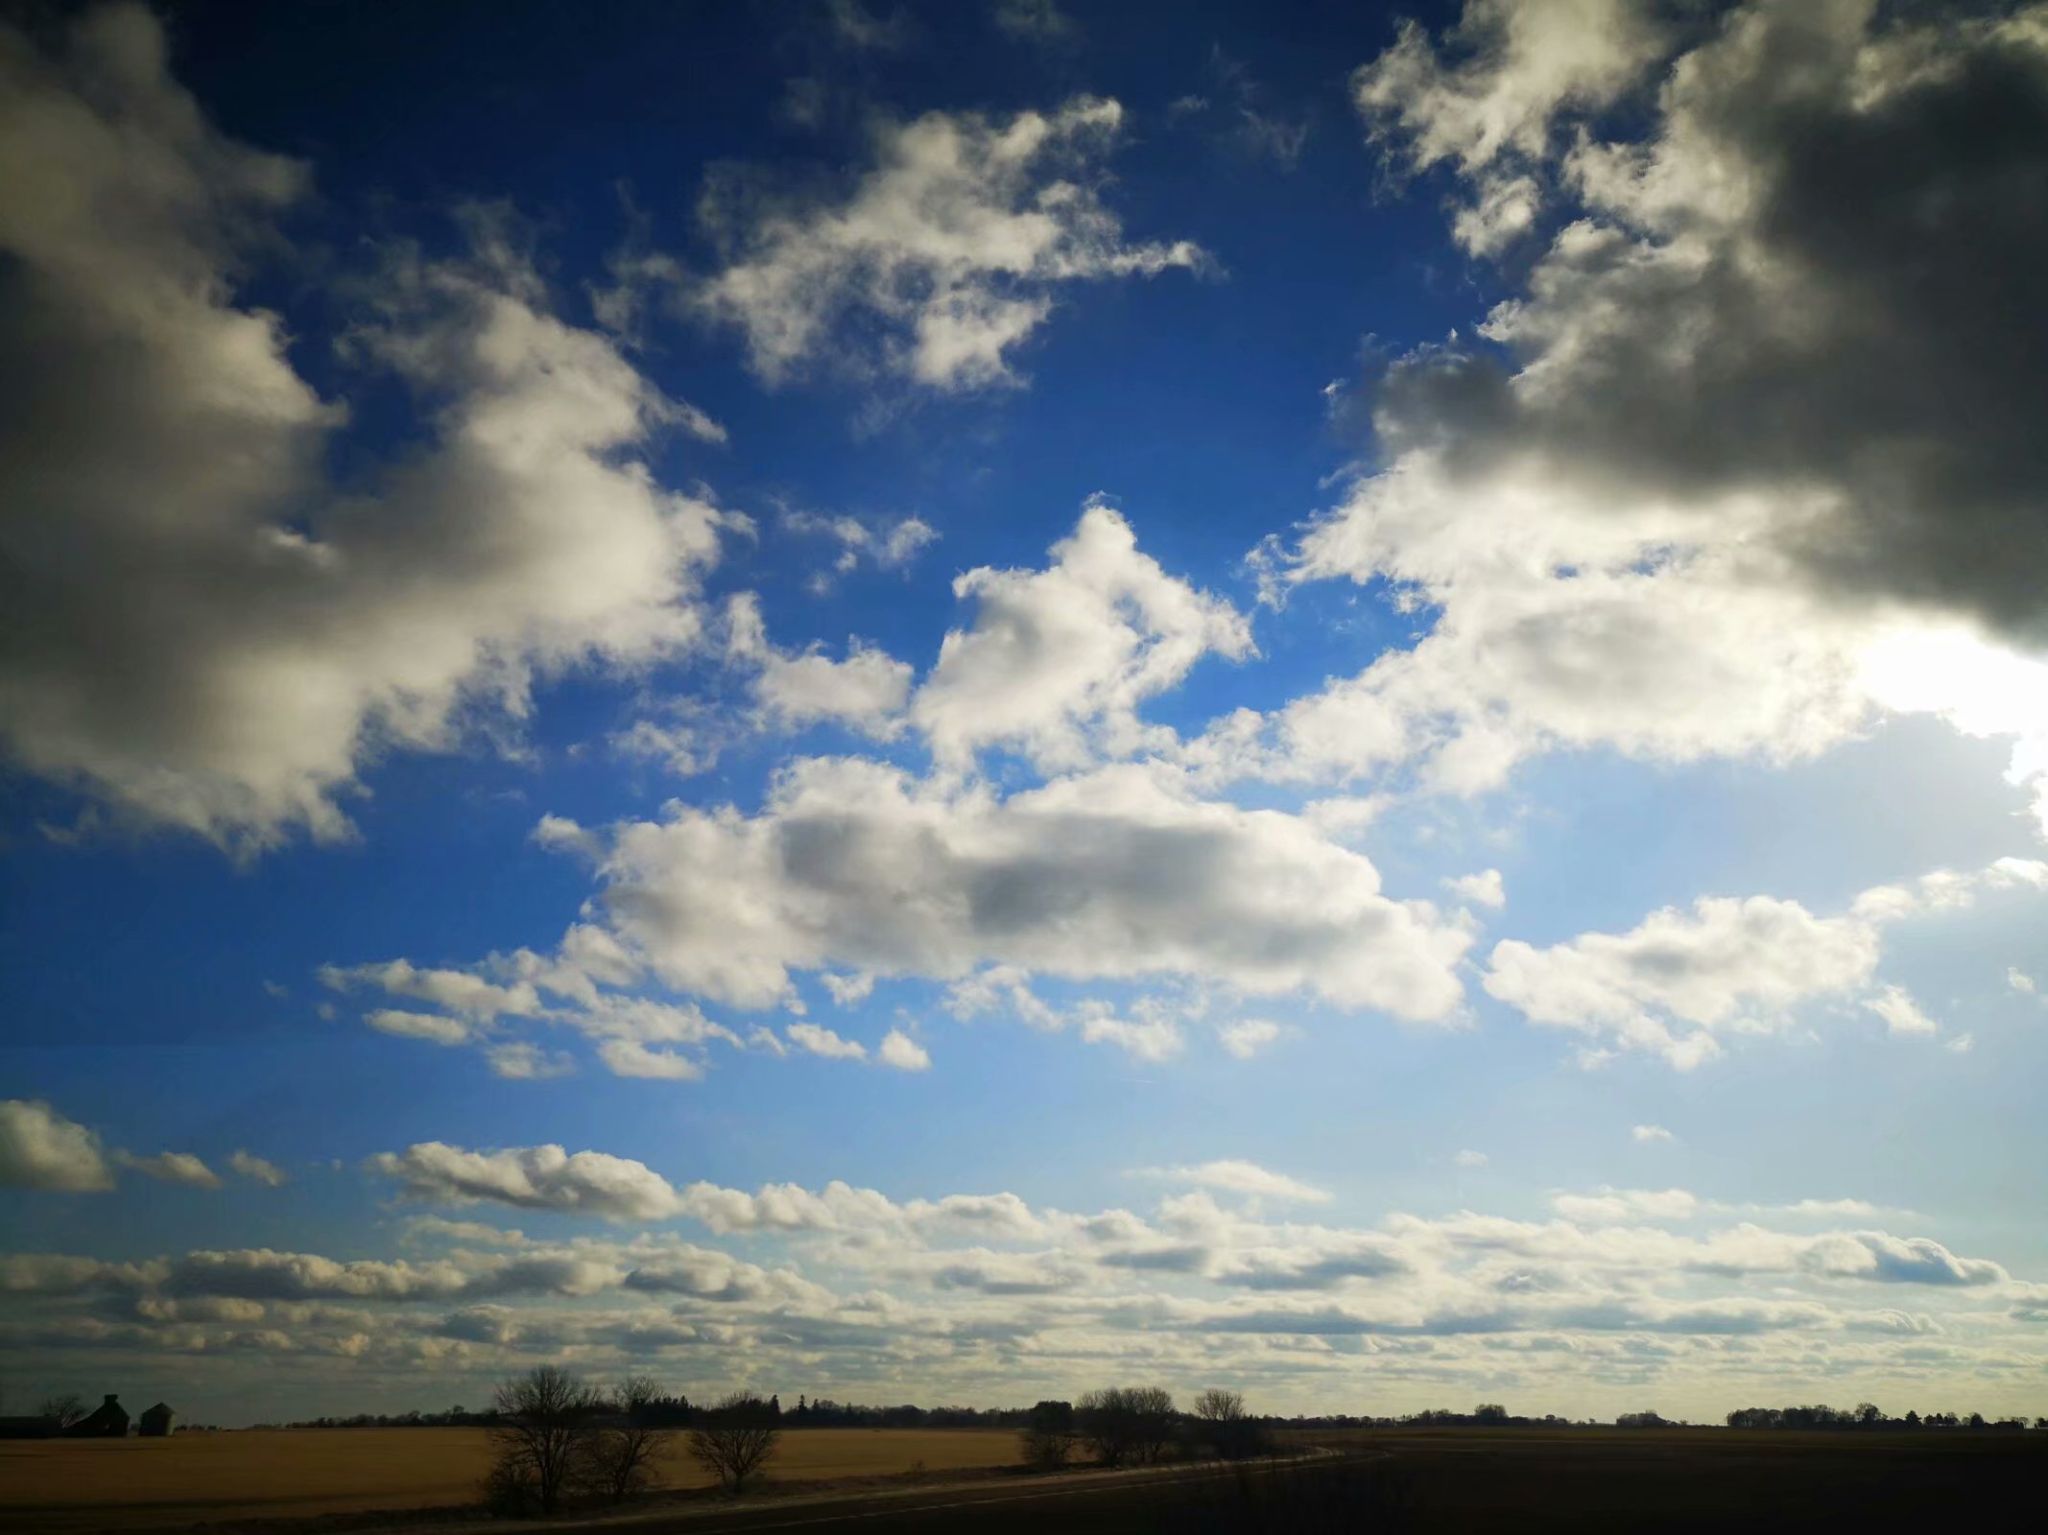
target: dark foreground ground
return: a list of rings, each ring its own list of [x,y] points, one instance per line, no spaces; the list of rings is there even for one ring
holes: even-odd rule
[[[686,1535],[784,1530],[895,1532],[973,1531],[975,1535],[1011,1535],[1050,1530],[1089,1535],[1224,1531],[1318,1535],[1324,1531],[1806,1531],[2030,1527],[2048,1505],[2048,1435],[1738,1433],[1730,1431],[1435,1431],[1324,1436],[1318,1441],[1340,1452],[1326,1459],[1275,1468],[1176,1471],[1087,1485],[1017,1484],[696,1513],[632,1528]]]

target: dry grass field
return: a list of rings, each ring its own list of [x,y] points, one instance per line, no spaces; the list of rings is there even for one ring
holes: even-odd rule
[[[117,1531],[173,1527],[205,1522],[296,1518],[359,1511],[473,1504],[488,1458],[485,1433],[469,1429],[334,1429],[182,1434],[166,1440],[0,1441],[0,1527],[13,1531]],[[823,1481],[904,1473],[921,1465],[933,1473],[1011,1464],[1017,1458],[1017,1435],[999,1430],[813,1429],[786,1431],[769,1475],[776,1481]],[[661,1466],[668,1487],[698,1487],[709,1481],[677,1443],[675,1457]]]

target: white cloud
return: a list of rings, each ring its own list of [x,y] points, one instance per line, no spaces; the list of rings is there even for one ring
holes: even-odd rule
[[[1676,1138],[1671,1131],[1662,1126],[1651,1124],[1639,1124],[1632,1127],[1631,1134],[1632,1139],[1639,1144],[1674,1143]]]
[[[275,1163],[242,1149],[238,1149],[229,1156],[228,1165],[238,1176],[273,1188],[282,1186],[290,1181],[288,1174]]]
[[[928,1070],[931,1064],[931,1057],[925,1048],[899,1029],[891,1029],[886,1035],[877,1053],[877,1060],[897,1070],[916,1072]]]
[[[809,1053],[832,1059],[863,1060],[867,1058],[867,1048],[858,1042],[845,1039],[828,1028],[809,1023],[797,1023],[786,1026],[785,1033],[791,1042]]]
[[[1471,1169],[1485,1168],[1489,1163],[1490,1159],[1486,1153],[1466,1148],[1456,1153],[1452,1159],[1454,1164],[1460,1168]]]
[[[1493,949],[1484,983],[1486,990],[1538,1023],[1580,1031],[1601,1045],[1652,1051],[1684,1070],[1720,1053],[1720,1036],[1735,1028],[1772,1028],[1798,1002],[1855,990],[1868,982],[1880,956],[1879,936],[1871,926],[1852,917],[1816,918],[1797,902],[1752,898],[1700,898],[1689,913],[1666,907],[1624,935],[1592,933],[1540,950],[1517,940],[1502,941]]]
[[[828,971],[820,974],[819,978],[835,1005],[844,1008],[858,1005],[872,994],[876,979],[872,973],[862,972],[851,975],[840,975]]]
[[[2008,967],[2006,977],[2009,988],[2023,994],[2033,995],[2037,993],[2037,983],[2031,976],[2014,967]]]
[[[563,1052],[552,1052],[526,1041],[512,1041],[487,1047],[485,1055],[494,1075],[509,1080],[543,1080],[573,1074],[575,1069],[573,1060]]]
[[[1134,1176],[1181,1184],[1294,1202],[1327,1203],[1333,1196],[1327,1191],[1245,1160],[1223,1159],[1200,1164],[1135,1170]]]
[[[1138,1060],[1158,1064],[1171,1060],[1183,1050],[1185,1041],[1178,1022],[1160,1013],[1144,1012],[1133,1018],[1118,1017],[1106,1004],[1084,1005],[1078,1012],[1080,1035],[1085,1043],[1114,1045]]]
[[[396,1009],[376,1009],[365,1015],[365,1022],[374,1029],[393,1036],[418,1040],[450,1047],[471,1043],[476,1036],[476,1027],[460,1019]]]
[[[769,717],[787,729],[819,721],[838,721],[882,737],[893,733],[891,722],[900,716],[908,699],[912,673],[910,666],[856,640],[850,644],[846,658],[836,661],[813,649],[793,657],[769,657],[757,681],[756,696]]]
[[[538,1011],[539,999],[533,986],[524,982],[502,987],[466,971],[449,969],[421,969],[402,958],[387,962],[353,967],[323,966],[318,973],[323,984],[342,993],[359,986],[375,988],[394,996],[421,1000],[473,1020],[488,1021],[503,1014],[526,1015]]]
[[[522,1208],[592,1214],[611,1220],[658,1221],[683,1213],[684,1201],[671,1183],[640,1162],[590,1150],[569,1154],[559,1144],[476,1152],[436,1141],[414,1144],[402,1154],[378,1153],[365,1164],[370,1171],[398,1182],[403,1196],[423,1202],[458,1204],[486,1201]]]
[[[237,298],[244,256],[279,242],[272,218],[306,199],[308,168],[223,138],[167,73],[161,25],[139,5],[86,12],[57,61],[10,34],[0,59],[0,242],[13,272],[6,316],[16,374],[37,379],[36,410],[0,438],[8,494],[0,534],[34,560],[9,559],[0,605],[15,617],[0,640],[0,744],[22,769],[78,788],[125,814],[249,851],[302,831],[332,839],[350,830],[337,801],[373,748],[450,749],[480,713],[514,722],[529,708],[533,676],[585,661],[635,662],[676,651],[696,635],[695,580],[716,553],[716,509],[658,486],[639,461],[655,431],[686,416],[601,337],[558,321],[502,221],[471,215],[472,256],[433,264],[397,250],[364,286],[348,360],[393,374],[421,400],[422,443],[341,490],[324,478],[329,436],[346,415],[293,369],[280,319]]]
[[[1130,244],[1091,180],[1122,126],[1122,108],[1114,101],[1081,97],[1049,115],[1027,111],[1000,122],[970,113],[931,112],[907,124],[881,123],[874,129],[874,165],[842,201],[764,198],[757,179],[712,183],[700,207],[708,231],[732,252],[725,268],[687,294],[697,311],[742,329],[756,374],[775,385],[822,358],[859,371],[879,370],[943,392],[1019,383],[1009,355],[1050,317],[1057,289],[1068,283],[1200,266],[1203,253],[1189,242]]]
[[[194,1188],[219,1189],[223,1181],[197,1156],[187,1153],[165,1151],[152,1156],[145,1157],[125,1152],[116,1152],[115,1161],[125,1169],[140,1173],[154,1180]]]
[[[114,1179],[96,1133],[65,1117],[49,1104],[40,1100],[0,1099],[0,1186],[62,1192],[97,1192],[113,1188]]]
[[[795,509],[784,511],[779,521],[784,529],[800,535],[827,538],[837,545],[839,550],[830,573],[818,572],[808,584],[815,593],[829,590],[832,576],[849,574],[865,560],[881,570],[905,570],[923,549],[940,538],[938,531],[921,518],[913,515],[887,521],[875,521],[844,514],[831,516]]]
[[[1495,909],[1505,907],[1506,895],[1502,876],[1497,869],[1488,869],[1477,873],[1445,879],[1443,883],[1453,894],[1466,901]]]
[[[1424,903],[1388,900],[1369,861],[1324,841],[1295,817],[1196,799],[1170,770],[1117,765],[999,798],[983,786],[920,782],[891,766],[855,759],[802,759],[777,776],[758,815],[672,804],[667,820],[614,827],[598,864],[602,919],[622,950],[672,987],[748,1008],[771,1007],[790,993],[792,970],[844,970],[956,980],[982,964],[1010,965],[1075,979],[1181,976],[1215,979],[1254,994],[1309,989],[1340,1006],[1377,1008],[1419,1021],[1445,1016],[1461,997],[1453,967],[1470,938]]]
[[[1633,0],[1561,0],[1533,5],[1507,0],[1468,0],[1452,38],[1463,58],[1448,64],[1437,53],[1423,27],[1404,21],[1396,44],[1352,76],[1355,102],[1369,124],[1419,170],[1453,159],[1467,172],[1483,171],[1505,156],[1542,159],[1549,145],[1552,122],[1562,107],[1599,108],[1632,87],[1664,49],[1650,8]]]
[[[1137,720],[1141,702],[1178,684],[1209,651],[1239,659],[1253,652],[1250,625],[1229,603],[1168,575],[1138,544],[1126,520],[1099,497],[1089,501],[1073,533],[1052,548],[1052,565],[1038,572],[976,568],[954,581],[955,596],[977,604],[974,624],[947,633],[936,665],[912,702],[913,716],[942,763],[964,768],[980,748],[1013,746],[1050,769],[1076,768],[1097,754],[1126,755],[1158,739]]]
[[[1241,1060],[1250,1060],[1279,1040],[1283,1032],[1282,1026],[1273,1020],[1249,1018],[1234,1020],[1218,1027],[1219,1039],[1227,1053]]]
[[[1892,1034],[1931,1035],[1938,1032],[1938,1025],[1926,1015],[1912,996],[1903,988],[1895,984],[1886,986],[1873,996],[1864,1000],[1863,1007],[1883,1019]]]

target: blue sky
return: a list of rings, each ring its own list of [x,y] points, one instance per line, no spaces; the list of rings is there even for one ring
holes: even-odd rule
[[[1392,1411],[1502,1397],[1523,1411],[1719,1413],[1778,1396],[2038,1412],[2048,1285],[2034,1091],[2048,1062],[2048,636],[2036,432],[2044,378],[2013,324],[2042,295],[2038,117],[2048,99],[2048,12],[1634,3],[1428,9],[847,4],[708,10],[86,8],[1,33],[0,514],[0,971],[6,985],[0,1152],[8,1387],[164,1393],[219,1421],[422,1404],[536,1361],[847,1398],[1014,1402],[1129,1377],[1241,1387],[1270,1410]]]

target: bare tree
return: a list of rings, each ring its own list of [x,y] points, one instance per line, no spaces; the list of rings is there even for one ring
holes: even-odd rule
[[[661,1395],[653,1379],[643,1375],[629,1377],[617,1384],[604,1399],[607,1418],[593,1423],[581,1447],[578,1479],[594,1493],[614,1502],[622,1502],[646,1489],[659,1479],[653,1463],[664,1454],[672,1436],[652,1423],[649,1411]]]
[[[531,1501],[544,1513],[554,1513],[580,1464],[594,1414],[603,1405],[601,1395],[577,1377],[556,1366],[544,1364],[497,1386],[493,1403],[500,1420],[490,1433],[495,1462],[488,1481],[492,1502],[500,1507]]]
[[[1066,1401],[1046,1400],[1035,1404],[1028,1424],[1021,1434],[1020,1449],[1025,1464],[1037,1470],[1048,1471],[1063,1469],[1071,1457],[1074,1434],[1074,1407]]]
[[[1172,1439],[1175,1417],[1171,1395],[1158,1387],[1121,1387],[1086,1392],[1075,1407],[1081,1438],[1088,1444],[1101,1464],[1114,1467],[1128,1460],[1151,1462],[1159,1459]]]
[[[1170,1392],[1158,1387],[1125,1388],[1134,1418],[1133,1452],[1139,1461],[1149,1464],[1161,1460],[1174,1439],[1177,1415]]]
[[[734,1392],[706,1411],[688,1433],[687,1448],[694,1459],[711,1471],[728,1491],[737,1494],[773,1454],[780,1436],[776,1415],[767,1403],[748,1392]]]
[[[1193,1413],[1209,1446],[1218,1457],[1227,1460],[1241,1459],[1259,1453],[1262,1447],[1262,1433],[1249,1414],[1242,1394],[1229,1390],[1213,1388],[1204,1391],[1194,1400]]]
[[[60,1429],[68,1429],[88,1415],[84,1399],[73,1392],[48,1396],[38,1405],[37,1416],[55,1421]]]

